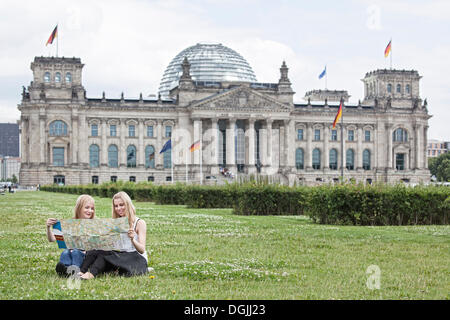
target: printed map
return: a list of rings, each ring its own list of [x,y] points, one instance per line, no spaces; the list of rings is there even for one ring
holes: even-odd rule
[[[102,219],[63,219],[58,221],[53,227],[53,231],[59,248],[70,249],[90,250],[94,249],[103,250],[111,250],[126,251],[135,249],[130,239],[127,234],[129,228],[128,219],[124,217],[115,219],[110,218]]]

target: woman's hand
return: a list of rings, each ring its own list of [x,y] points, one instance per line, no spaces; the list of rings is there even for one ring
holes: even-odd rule
[[[58,220],[54,218],[49,218],[46,223],[46,224],[48,228],[52,226],[57,223]]]
[[[128,235],[131,240],[133,240],[136,234],[135,232],[132,228],[128,230]]]

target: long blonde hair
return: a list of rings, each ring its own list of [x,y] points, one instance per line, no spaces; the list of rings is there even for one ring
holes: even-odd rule
[[[135,220],[136,214],[136,210],[133,204],[131,199],[127,193],[122,191],[120,191],[113,196],[112,201],[113,206],[112,207],[112,218],[117,218],[121,217],[115,212],[114,204],[114,200],[119,199],[121,199],[125,204],[125,211],[130,227],[130,229],[133,225]]]
[[[82,195],[80,195],[77,200],[74,209],[74,219],[80,219],[82,209],[84,208],[87,202],[92,201],[95,205],[95,201],[90,195],[84,194]],[[93,219],[95,216],[95,209],[94,212],[90,218],[91,219]]]

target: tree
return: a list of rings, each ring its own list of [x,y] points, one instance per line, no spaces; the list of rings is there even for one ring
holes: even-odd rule
[[[437,173],[436,178],[437,176],[438,181],[449,182],[450,182],[450,156],[449,158],[445,159],[441,162],[437,168]]]
[[[428,164],[429,164],[429,168],[431,175],[437,176],[436,177],[438,181],[443,181],[445,182],[450,180],[450,152],[446,152],[448,153],[441,154],[439,157],[435,158],[430,158]]]

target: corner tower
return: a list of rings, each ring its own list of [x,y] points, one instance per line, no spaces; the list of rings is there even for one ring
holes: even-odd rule
[[[365,78],[361,80],[364,82],[364,99],[363,104],[375,105],[376,108],[386,109],[390,108],[407,109],[413,109],[421,106],[421,102],[419,90],[419,82],[421,77],[416,70],[390,70],[384,69],[366,73]]]

